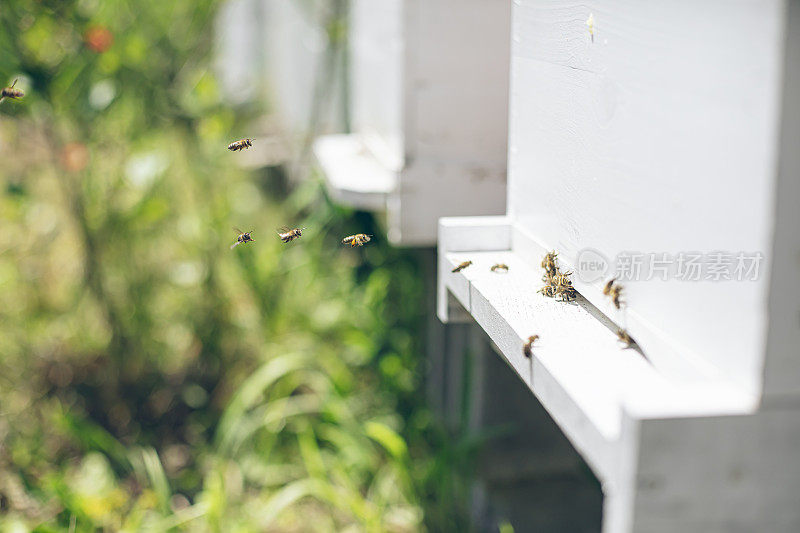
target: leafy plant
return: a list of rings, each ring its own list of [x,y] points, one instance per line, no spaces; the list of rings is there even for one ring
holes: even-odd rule
[[[0,13],[0,81],[19,77],[26,97],[0,106],[0,529],[154,531],[320,530],[409,531],[422,529],[425,510],[453,517],[460,511],[436,492],[438,480],[451,478],[453,462],[433,451],[447,440],[417,394],[423,376],[419,336],[423,290],[416,252],[395,250],[377,238],[367,247],[349,250],[339,244],[343,235],[360,232],[381,235],[374,217],[332,205],[312,172],[289,195],[278,191],[281,168],[245,172],[225,147],[255,107],[230,108],[209,69],[210,31],[219,3],[209,0],[173,1],[7,0]],[[345,10],[338,6],[323,22],[331,42],[343,43]],[[284,224],[308,226],[301,240],[283,245],[271,231]],[[230,226],[256,228],[256,242],[228,250],[235,236]]]

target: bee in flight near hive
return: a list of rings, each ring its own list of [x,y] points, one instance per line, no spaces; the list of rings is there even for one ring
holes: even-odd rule
[[[503,263],[499,263],[492,266],[491,269],[492,272],[497,272],[498,270],[502,270],[506,272],[509,270],[509,266]]]
[[[24,97],[24,92],[20,89],[15,89],[14,87],[19,79],[15,79],[13,83],[10,87],[3,88],[0,92],[0,102],[6,98],[10,98],[15,99]]]
[[[252,146],[252,141],[255,139],[246,138],[230,143],[227,148],[232,151],[237,151],[241,150],[246,149]]]
[[[371,235],[361,234],[356,234],[345,237],[342,241],[342,244],[349,244],[353,247],[358,246],[362,246],[371,240]]]
[[[283,243],[287,243],[293,240],[302,236],[302,230],[307,228],[299,228],[289,229],[288,227],[284,226],[277,231],[278,236],[279,236]]]
[[[472,264],[472,260],[468,260],[461,263],[453,269],[452,270],[453,273],[459,272]]]
[[[531,335],[523,345],[523,351],[524,355],[528,358],[532,358],[532,346],[535,341],[539,339],[539,335]]]
[[[229,247],[232,249],[238,245],[243,244],[248,242],[252,242],[255,240],[251,236],[253,229],[249,232],[243,232],[239,229],[234,227],[234,231],[238,234],[236,242]]]
[[[622,285],[616,284],[616,278],[611,278],[605,285],[603,289],[603,294],[611,297],[613,303],[616,309],[620,309],[621,303],[620,297],[622,290]]]

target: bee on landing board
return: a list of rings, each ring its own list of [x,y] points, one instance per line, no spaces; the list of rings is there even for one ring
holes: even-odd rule
[[[492,273],[493,272],[497,272],[498,270],[502,270],[506,272],[509,270],[509,266],[503,263],[497,263],[499,264],[494,264],[491,268]]]
[[[621,303],[620,297],[622,290],[622,285],[616,284],[616,278],[611,278],[605,285],[603,289],[603,294],[611,297],[613,303],[616,309],[620,309]]]
[[[568,278],[573,272],[559,273],[552,278],[552,284],[555,288],[555,293],[561,296],[562,301],[569,301],[576,298],[578,292],[573,288],[572,281]]]
[[[236,242],[229,247],[232,249],[238,245],[243,244],[248,242],[252,242],[255,240],[251,236],[253,229],[249,232],[243,232],[239,229],[234,227],[234,231],[238,234]]]
[[[528,358],[532,358],[532,346],[535,341],[539,339],[539,335],[531,335],[523,345],[523,354]]]
[[[552,284],[545,284],[542,288],[537,291],[538,292],[549,298],[554,298],[557,294],[557,287]]]
[[[356,234],[345,237],[342,241],[342,244],[349,244],[353,247],[358,246],[362,246],[371,240],[371,235],[361,234]]]
[[[302,230],[307,228],[298,228],[290,229],[285,226],[276,232],[283,243],[287,243],[293,240],[302,236]]]
[[[624,329],[618,329],[617,334],[618,340],[624,343],[626,349],[632,347],[635,343],[635,342]]]
[[[452,270],[453,273],[459,272],[472,264],[472,261],[468,260],[461,263],[453,269]]]
[[[10,87],[3,88],[0,92],[0,102],[5,98],[9,98],[16,99],[24,97],[24,92],[20,89],[13,89],[19,79],[15,79],[13,83]]]
[[[255,139],[246,138],[230,143],[227,148],[232,151],[239,151],[248,148],[252,146],[252,141]]]
[[[558,273],[557,262],[556,264],[558,254],[553,250],[545,255],[541,263],[541,267],[545,270],[545,274],[542,281],[546,281],[546,277],[553,277]]]

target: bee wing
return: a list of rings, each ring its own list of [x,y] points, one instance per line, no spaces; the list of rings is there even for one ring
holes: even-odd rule
[[[240,228],[235,227],[231,228],[239,235],[244,234],[244,232],[239,229]]]
[[[285,225],[278,228],[276,228],[276,230],[279,234],[282,233],[288,232],[289,230],[288,226],[285,226]]]
[[[235,243],[230,246],[230,249],[232,249],[236,247],[236,246],[240,244],[240,241],[236,241]]]

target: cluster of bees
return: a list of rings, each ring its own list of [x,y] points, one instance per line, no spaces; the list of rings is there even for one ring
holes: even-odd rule
[[[561,301],[569,302],[575,299],[578,294],[570,279],[572,272],[562,272],[558,265],[557,254],[554,250],[545,254],[541,262],[541,267],[545,270],[542,279],[544,285],[538,292],[549,298],[559,297]],[[616,308],[620,309],[624,303],[621,298],[622,286],[618,283],[616,278],[612,278],[604,285],[603,294],[609,297]],[[531,358],[534,343],[540,339],[539,335],[530,335],[523,344],[523,353],[527,358]],[[618,340],[625,344],[625,348],[631,348],[635,343],[625,329],[617,329]],[[456,273],[461,271],[473,264],[471,260],[465,260],[450,271]],[[496,263],[491,268],[491,272],[508,271],[510,267],[503,263]]]
[[[562,272],[558,266],[557,261],[557,254],[554,250],[546,254],[542,260],[541,265],[545,272],[541,280],[546,284],[538,291],[547,297],[553,298],[557,296],[563,301],[570,301],[576,298],[577,292],[573,286],[572,282],[569,278],[573,272]]]
[[[285,226],[276,231],[279,238],[283,243],[288,243],[303,236],[302,233],[306,228],[289,228]],[[350,235],[341,240],[342,244],[348,244],[352,247],[364,245],[370,241],[372,236],[366,234],[361,233]],[[234,227],[234,231],[238,234],[236,240],[230,247],[232,249],[239,245],[254,241],[252,236],[253,230],[246,232]],[[254,139],[246,138],[232,142],[227,146],[228,150],[236,152],[252,147]]]
[[[546,254],[542,260],[541,266],[545,271],[542,280],[545,284],[539,291],[544,295],[551,298],[558,296],[564,301],[570,301],[578,295],[569,278],[572,272],[561,272],[557,260],[557,254],[554,250]],[[612,278],[604,285],[603,294],[609,297],[617,310],[625,303],[621,300],[622,288],[616,278]],[[626,330],[619,328],[616,333],[619,341],[625,344],[625,348],[631,348],[635,343]],[[531,358],[533,343],[539,339],[539,335],[532,335],[523,343],[523,353],[527,358]]]

